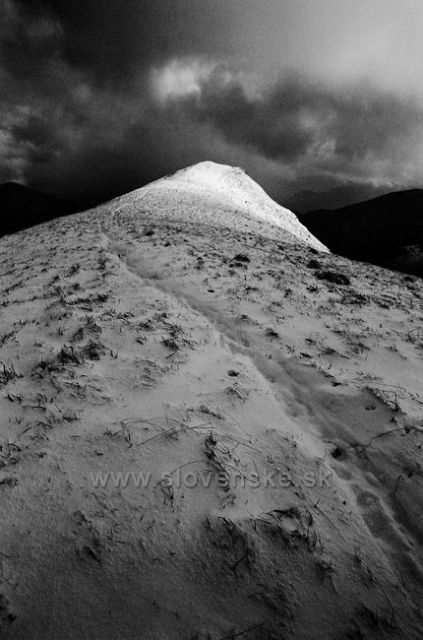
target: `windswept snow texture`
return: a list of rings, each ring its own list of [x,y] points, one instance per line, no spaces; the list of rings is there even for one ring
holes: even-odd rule
[[[88,212],[55,221],[0,239],[0,636],[2,640],[382,640],[421,640],[423,636],[423,392],[423,281],[320,251],[288,232],[280,220],[288,220],[241,171],[202,164]],[[251,203],[263,202],[260,214]]]
[[[285,232],[278,237],[288,242],[295,242],[299,240],[321,251],[327,251],[326,247],[301,224],[295,214],[274,202],[257,183],[250,178],[242,169],[206,161],[184,169],[169,177],[162,179],[115,200],[118,207],[130,203],[135,206],[142,199],[142,206],[158,217],[171,217],[175,220],[179,218],[194,223],[206,223],[216,226],[221,226],[272,237],[276,228]]]

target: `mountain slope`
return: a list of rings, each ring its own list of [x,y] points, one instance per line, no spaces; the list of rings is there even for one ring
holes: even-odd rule
[[[301,216],[302,222],[323,242],[327,244],[332,251],[348,257],[386,266],[423,276],[423,190],[415,189],[387,194],[378,198],[339,209],[314,211]]]
[[[170,216],[174,220],[180,218],[184,221],[199,222],[229,228],[233,228],[271,237],[277,232],[280,238],[290,242],[300,240],[319,250],[327,250],[325,246],[313,236],[291,211],[278,205],[241,169],[210,162],[203,162],[183,170],[115,200],[113,210],[128,206],[135,207],[142,202],[141,209],[147,209],[158,217]]]
[[[239,207],[214,223],[216,198],[197,215],[189,183],[184,193],[179,176],[167,200],[156,184],[93,210],[9,236],[0,241],[1,283],[4,302],[0,322],[0,418],[1,433],[0,506],[1,528],[0,631],[4,639],[220,639],[225,638],[328,640],[393,637],[416,640],[422,637],[423,534],[422,409],[422,281],[321,252],[287,236],[285,229],[245,222],[231,228]]]

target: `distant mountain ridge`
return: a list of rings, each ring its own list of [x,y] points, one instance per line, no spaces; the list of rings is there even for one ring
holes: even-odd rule
[[[307,226],[309,230],[328,246],[331,251],[353,259],[365,261],[417,275],[423,275],[423,189],[412,189],[388,194],[370,200],[334,210],[317,210],[300,216],[301,221]]]
[[[13,182],[8,182],[0,185],[0,237],[47,221],[51,219],[72,213],[79,210],[78,204],[69,201],[63,200],[48,194],[42,193],[17,183]]]

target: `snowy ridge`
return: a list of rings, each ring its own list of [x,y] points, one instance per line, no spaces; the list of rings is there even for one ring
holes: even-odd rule
[[[327,247],[311,234],[300,222],[293,212],[280,206],[269,197],[262,188],[241,169],[206,161],[181,170],[171,176],[163,178],[120,198],[115,201],[117,209],[143,201],[143,208],[153,211],[158,216],[176,216],[194,223],[207,223],[256,233],[272,237],[276,228],[283,233],[281,239],[290,242],[302,242],[320,251],[328,251]]]

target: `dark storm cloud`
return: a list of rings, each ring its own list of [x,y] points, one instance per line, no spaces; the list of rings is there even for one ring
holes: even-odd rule
[[[338,166],[373,159],[377,162],[387,157],[393,162],[408,154],[423,122],[423,109],[415,100],[402,99],[391,93],[378,90],[366,83],[343,89],[320,85],[298,75],[291,76],[260,92],[249,95],[251,88],[241,79],[235,78],[228,81],[228,72],[216,71],[208,77],[199,80],[199,91],[196,95],[178,96],[168,95],[167,108],[175,110],[183,109],[195,120],[213,125],[230,143],[247,146],[269,159],[290,162],[312,159],[317,165],[328,166],[336,162]]]
[[[159,120],[150,114],[133,123],[120,128],[117,137],[109,137],[106,129],[112,125],[105,119],[103,127],[95,128],[91,122],[83,129],[84,133],[77,145],[63,144],[60,161],[52,159],[45,165],[32,163],[26,174],[33,186],[46,190],[48,185],[54,185],[56,193],[89,201],[106,200],[118,194],[127,192],[151,181],[192,163],[202,161],[207,155],[207,136],[202,136],[197,127],[191,130],[188,122],[178,124],[163,118]]]
[[[322,176],[322,181],[379,179],[401,181],[405,163],[417,174],[422,110],[419,103],[380,89],[368,82],[340,88],[338,82],[316,83],[299,71],[281,80],[267,78],[262,82],[234,57],[238,46],[259,56],[264,47],[254,37],[258,5],[250,0],[216,0],[212,3],[195,0],[72,0],[4,0],[0,9],[0,180],[17,179],[60,195],[103,199],[130,189],[183,166],[206,158],[247,166],[252,175],[270,187],[287,175],[304,183],[307,175]],[[232,33],[248,14],[252,19],[247,29],[252,38],[234,38]],[[277,12],[285,3],[269,0],[268,6]],[[279,32],[271,23],[265,28]]]
[[[298,96],[298,85],[293,82],[288,82],[266,96],[258,96],[249,100],[242,84],[236,81],[221,83],[213,78],[210,82],[203,82],[200,101],[194,100],[188,107],[194,118],[213,123],[225,136],[229,142],[249,145],[267,157],[291,159],[305,152],[311,141],[310,133],[301,123],[301,115],[298,108],[304,105],[303,96]]]
[[[142,0],[98,0],[65,2],[52,0],[5,0],[0,7],[0,154],[0,179],[19,179],[38,187],[69,195],[103,198],[139,185],[179,166],[177,156],[181,162],[204,158],[203,142],[198,138],[202,130],[185,121],[183,133],[177,123],[169,122],[164,115],[158,123],[158,113],[151,110],[148,85],[151,65],[167,59],[171,52],[212,51],[214,42],[212,25],[223,34],[229,27],[224,12],[216,12],[213,7],[189,0]]]
[[[91,81],[103,86],[112,86],[124,92],[133,90],[138,78],[154,62],[165,60],[172,55],[203,54],[208,55],[216,50],[216,30],[220,33],[222,44],[230,29],[229,5],[223,0],[216,0],[212,3],[206,3],[196,0],[95,0],[5,0],[20,19],[21,30],[14,34],[15,40],[9,40],[9,52],[13,52],[17,44],[20,53],[25,49],[30,57],[32,53],[48,54],[48,48],[59,50],[63,60],[72,67],[88,74]],[[43,40],[43,49],[35,50],[36,45],[24,28],[36,23],[43,25],[56,25],[60,34],[60,42],[53,36]],[[22,60],[13,61],[13,54],[8,62],[18,70],[22,65]],[[230,53],[230,47],[221,44],[221,54]]]

